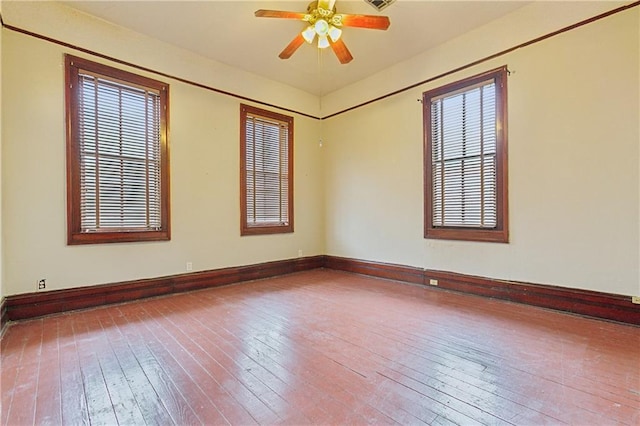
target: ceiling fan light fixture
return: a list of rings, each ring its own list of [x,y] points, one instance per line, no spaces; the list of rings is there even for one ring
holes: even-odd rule
[[[329,30],[328,34],[332,41],[335,42],[339,40],[341,36],[342,32],[342,30],[336,27],[331,25]]]
[[[305,28],[300,32],[293,39],[278,56],[282,59],[289,59],[305,41],[310,44],[314,44],[317,36],[317,49],[331,48],[341,64],[348,64],[353,58],[341,37],[343,27],[352,27],[381,30],[387,30],[390,24],[388,16],[338,14],[335,6],[336,0],[316,0],[310,2],[307,8],[307,13],[260,9],[255,11],[255,17],[280,18],[299,20],[306,23]],[[372,4],[377,3],[390,4],[396,0],[366,0]]]
[[[314,26],[309,26],[301,33],[306,42],[310,44],[312,43],[315,37],[316,33]]]
[[[315,23],[314,25],[316,33],[320,36],[322,36],[326,37],[328,34],[330,27],[328,23],[323,19],[318,19]]]
[[[329,40],[328,40],[327,36],[321,35],[319,35],[318,40],[318,48],[322,49],[326,48],[330,46]]]

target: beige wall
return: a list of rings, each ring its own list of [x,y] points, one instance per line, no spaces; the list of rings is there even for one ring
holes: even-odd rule
[[[465,71],[323,122],[326,160],[325,185],[327,213],[327,254],[388,262],[503,279],[543,283],[630,295],[639,293],[639,140],[639,11],[632,9],[514,52]],[[417,100],[425,90],[506,64],[514,73],[508,78],[509,104],[509,187],[511,243],[505,244],[423,240],[423,213],[422,110]],[[477,59],[476,40],[457,39],[455,57],[465,64]],[[428,51],[420,58],[427,69],[440,58],[443,49],[438,47],[430,58]],[[377,90],[360,81],[359,94]],[[410,74],[417,64],[410,63],[405,73]],[[424,80],[428,75],[422,74],[413,81]],[[467,40],[466,57],[461,53]],[[481,30],[489,35],[491,26]],[[376,77],[367,82],[375,85]]]
[[[66,246],[64,96],[63,53],[71,51],[54,44],[11,31],[3,33],[3,96],[2,161],[4,245],[11,248],[4,252],[5,294],[10,295],[35,291],[38,278],[46,278],[48,290],[167,275],[185,272],[185,262],[192,262],[195,271],[298,257],[298,249],[306,256],[322,254],[324,250],[322,179],[322,161],[317,141],[320,130],[319,121],[294,114],[295,233],[284,235],[240,237],[239,206],[239,100],[170,79],[170,141],[171,163],[172,236],[171,242],[134,243],[79,246]],[[120,43],[118,58],[131,56],[130,48],[147,52],[141,61],[162,63],[171,48],[153,40],[132,37],[130,43]],[[238,73],[223,73],[220,68],[196,58],[175,71],[180,75],[216,74],[217,81],[226,88],[234,85]],[[109,51],[111,31],[103,22],[93,29],[85,24],[84,30],[94,32],[75,35],[99,51]],[[260,79],[244,76],[248,86],[255,86],[261,100],[275,103],[283,99],[270,94],[274,89]],[[290,107],[298,108],[308,102],[308,97],[291,89],[286,97]],[[82,24],[84,18],[79,15],[54,16],[50,19],[73,19]]]

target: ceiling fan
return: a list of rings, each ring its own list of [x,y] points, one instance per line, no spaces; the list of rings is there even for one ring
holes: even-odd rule
[[[317,45],[320,49],[331,47],[341,64],[349,63],[353,58],[341,37],[343,27],[354,27],[370,29],[386,30],[390,24],[388,16],[363,15],[337,14],[335,6],[335,0],[318,0],[310,3],[306,13],[259,9],[255,13],[255,17],[282,18],[300,20],[306,23],[305,29],[290,42],[278,56],[282,59],[288,59],[305,41],[311,44],[317,36]]]

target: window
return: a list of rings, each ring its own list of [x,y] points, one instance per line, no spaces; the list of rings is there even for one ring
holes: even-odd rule
[[[68,244],[81,244],[161,240],[170,240],[169,203],[169,166],[167,134],[168,130],[168,85],[160,82],[66,54],[67,172],[67,198]]]
[[[241,235],[284,233],[293,232],[293,118],[283,115],[241,104],[240,112],[241,132]]]
[[[508,242],[507,193],[507,111],[506,66],[495,70],[423,93],[425,148],[425,238],[502,242]]]

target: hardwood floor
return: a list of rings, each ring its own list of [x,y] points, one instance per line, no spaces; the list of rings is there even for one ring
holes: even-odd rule
[[[2,339],[1,372],[2,404],[1,425],[48,424],[374,424],[504,424],[527,425],[552,424],[600,425],[640,423],[640,328],[574,316],[543,309],[328,270],[320,269],[281,277],[54,316],[12,324]]]

